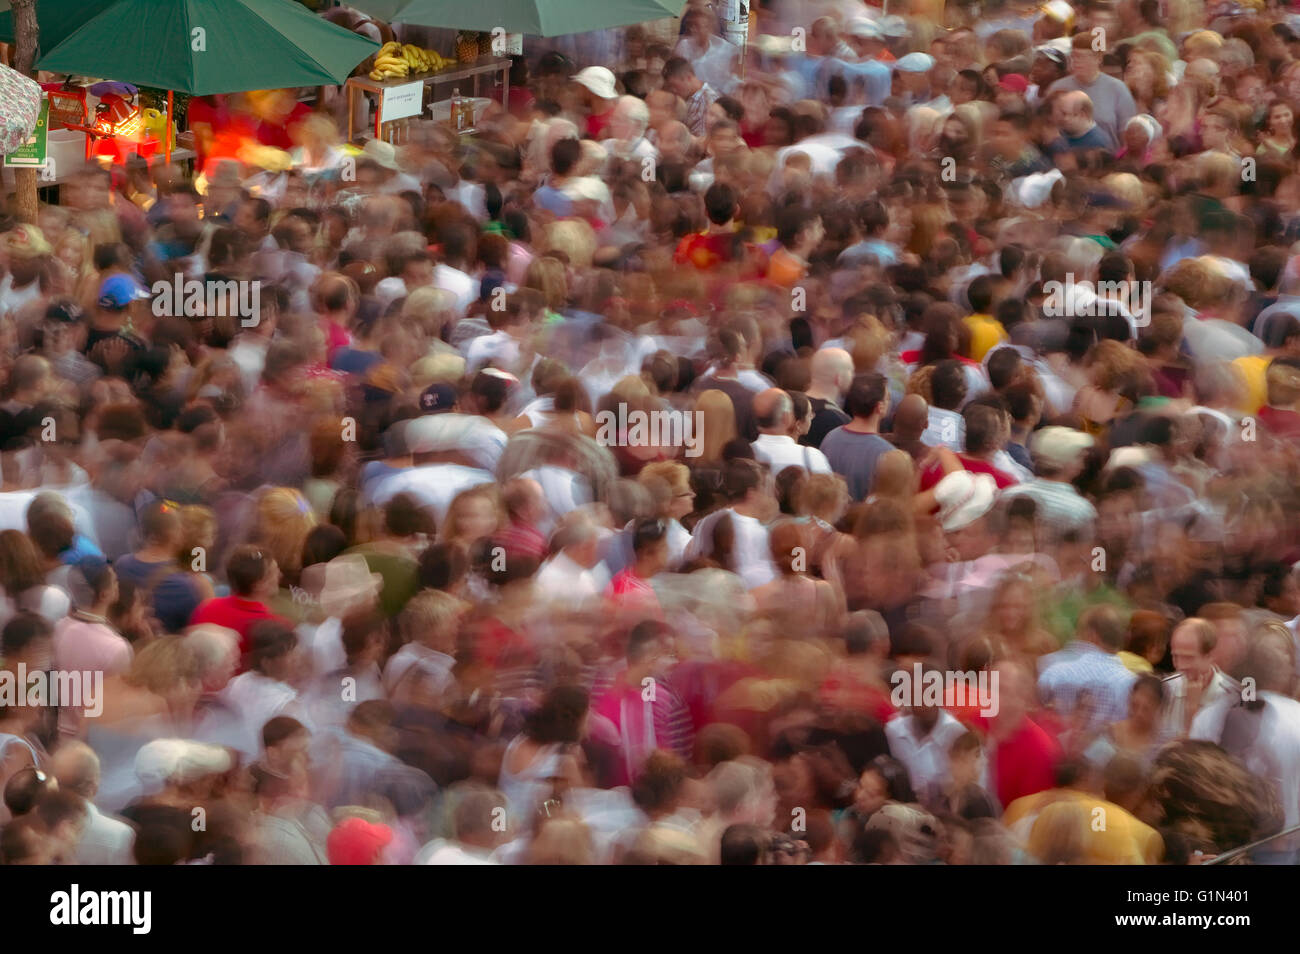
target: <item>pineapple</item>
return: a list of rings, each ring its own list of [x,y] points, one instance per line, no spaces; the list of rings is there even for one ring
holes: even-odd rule
[[[462,32],[457,35],[456,48],[457,59],[462,63],[472,63],[478,58],[480,43],[476,32]]]

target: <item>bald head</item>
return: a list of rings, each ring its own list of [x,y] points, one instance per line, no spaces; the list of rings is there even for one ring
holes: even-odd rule
[[[1093,105],[1089,96],[1083,91],[1069,91],[1061,96],[1056,107],[1058,123],[1064,132],[1071,136],[1081,136],[1093,127]]]
[[[924,398],[917,394],[908,394],[901,399],[895,413],[894,422],[894,433],[904,440],[917,440],[928,425],[928,406]]]
[[[95,752],[85,743],[78,740],[69,740],[60,745],[52,758],[51,768],[62,789],[70,791],[91,801],[97,792],[100,780],[100,761]]]
[[[845,349],[835,348],[823,348],[813,354],[810,371],[812,386],[809,390],[810,395],[818,397],[830,397],[838,401],[847,390],[852,380],[854,366],[851,355]]]
[[[616,139],[626,140],[636,138],[644,134],[650,120],[649,109],[644,101],[634,96],[624,95],[618,101],[611,122],[611,132]]]
[[[762,433],[783,434],[788,432],[793,414],[793,403],[788,393],[781,389],[771,388],[758,393],[753,400],[753,411],[756,423]]]
[[[534,479],[519,477],[508,481],[504,486],[502,496],[506,511],[512,520],[526,524],[536,523],[544,517],[546,509],[546,503],[541,485]]]
[[[678,120],[672,120],[665,123],[660,131],[660,146],[661,152],[665,157],[682,158],[689,150],[692,143],[692,138],[689,128]]]

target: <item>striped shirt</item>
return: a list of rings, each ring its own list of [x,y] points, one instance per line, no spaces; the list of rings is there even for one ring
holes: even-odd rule
[[[1093,524],[1098,516],[1095,507],[1069,483],[1041,478],[1037,478],[1003,490],[1001,496],[1005,499],[1021,496],[1029,496],[1038,506],[1037,520],[1040,528],[1045,532],[1049,542],[1059,541],[1066,533],[1083,529]]]

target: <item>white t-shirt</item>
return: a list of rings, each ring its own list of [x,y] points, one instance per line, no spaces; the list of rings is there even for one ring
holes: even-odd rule
[[[757,461],[768,466],[773,475],[778,474],[787,467],[797,466],[809,473],[829,474],[833,472],[825,455],[819,449],[798,444],[792,437],[785,435],[760,434],[751,445]]]
[[[452,500],[461,492],[473,487],[494,482],[494,477],[489,471],[452,464],[431,464],[405,469],[380,480],[371,491],[372,503],[381,507],[399,493],[408,493],[433,511],[438,525],[443,523]]]
[[[460,270],[444,264],[438,264],[434,269],[435,286],[448,291],[455,295],[457,314],[463,316],[479,295],[480,283],[478,279],[472,277]]]

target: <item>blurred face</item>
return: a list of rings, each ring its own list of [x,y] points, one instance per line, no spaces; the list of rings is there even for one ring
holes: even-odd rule
[[[1031,604],[1027,589],[1022,586],[1010,586],[1003,593],[996,608],[996,619],[999,629],[1004,633],[1014,633],[1022,631],[1029,622]]]
[[[1195,632],[1190,627],[1182,626],[1174,631],[1170,645],[1173,663],[1176,670],[1193,679],[1204,678],[1209,672],[1212,665],[1209,656],[1202,652]]]
[[[1237,83],[1235,91],[1236,97],[1244,103],[1253,107],[1259,106],[1263,100],[1264,86],[1263,82],[1259,77],[1252,75],[1243,76]]]
[[[1031,83],[1038,85],[1041,89],[1056,79],[1059,74],[1056,64],[1048,57],[1040,55],[1035,58],[1030,70],[1028,77]]]
[[[1229,142],[1229,129],[1223,118],[1216,115],[1205,116],[1202,126],[1202,138],[1207,149],[1223,149]]]
[[[174,194],[168,200],[168,218],[174,226],[182,226],[192,223],[197,223],[199,216],[199,208],[192,197],[184,194]]]
[[[1269,110],[1269,121],[1268,125],[1270,133],[1277,136],[1284,136],[1289,135],[1293,127],[1294,118],[1291,108],[1285,104],[1276,104]]]
[[[668,509],[669,516],[679,519],[691,512],[694,506],[694,496],[688,486],[679,486],[674,490],[674,494]]]
[[[306,732],[297,732],[276,745],[267,749],[267,764],[273,769],[285,775],[290,775],[297,771],[304,771],[310,767],[310,735]]]
[[[1128,715],[1130,720],[1141,729],[1149,729],[1155,725],[1159,717],[1161,710],[1159,699],[1151,692],[1145,689],[1135,689],[1129,696]]]
[[[695,80],[692,74],[687,72],[665,80],[665,88],[680,98],[685,99],[689,98],[694,91]]]
[[[34,258],[18,257],[10,257],[9,270],[13,277],[14,284],[18,286],[24,286],[36,280],[39,276],[44,259],[39,257]]]
[[[765,124],[763,137],[765,146],[784,146],[790,144],[792,136],[790,127],[788,122],[779,116],[770,116]]]
[[[714,156],[727,156],[736,152],[743,144],[734,126],[729,125],[719,128],[709,135],[709,153]]]
[[[872,814],[880,809],[888,799],[888,790],[885,780],[876,771],[869,769],[861,775],[854,797],[854,806],[863,817]]]
[[[1110,494],[1102,500],[1099,510],[1099,530],[1102,541],[1107,545],[1124,544],[1130,539],[1137,513],[1137,502],[1133,494]]]
[[[483,497],[474,497],[462,504],[458,516],[459,535],[466,540],[477,540],[490,535],[497,530],[497,512],[491,501]]]
[[[1085,84],[1091,83],[1100,73],[1101,57],[1097,52],[1090,50],[1076,50],[1071,51],[1070,60],[1070,72],[1076,79]]]
[[[959,105],[973,101],[976,94],[976,86],[966,77],[958,76],[953,85],[950,97],[951,101],[954,105]]]
[[[1124,75],[1124,80],[1127,86],[1136,94],[1145,95],[1149,93],[1154,83],[1155,78],[1154,73],[1150,65],[1145,59],[1138,57],[1132,57],[1129,62]]]
[[[1130,155],[1143,155],[1149,143],[1149,137],[1146,130],[1140,124],[1133,124],[1126,127],[1123,134],[1125,148]]]
[[[948,142],[955,144],[962,144],[966,142],[967,138],[966,128],[961,121],[951,117],[944,125],[944,136]]]

